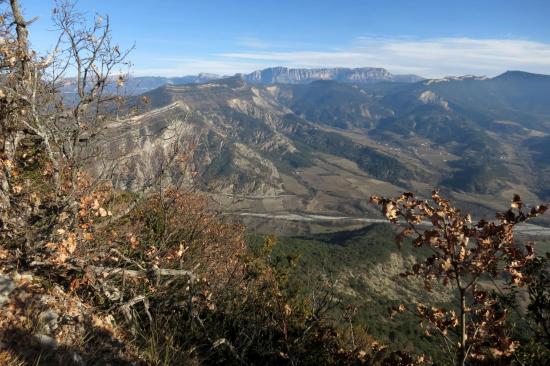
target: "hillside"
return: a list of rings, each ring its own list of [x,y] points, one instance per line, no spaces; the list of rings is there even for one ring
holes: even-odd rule
[[[512,192],[518,192],[531,201],[549,200],[543,143],[550,131],[549,96],[541,91],[550,89],[547,76],[522,73],[506,73],[493,79],[473,77],[450,78],[407,83],[356,84],[331,81],[317,81],[307,84],[251,84],[240,76],[191,85],[166,85],[143,94],[149,101],[143,112],[126,121],[114,122],[104,135],[115,136],[117,142],[108,143],[114,154],[131,159],[119,173],[117,182],[122,188],[140,189],[154,170],[160,155],[167,159],[174,140],[183,145],[192,143],[192,170],[200,173],[202,189],[215,195],[219,201],[240,212],[303,212],[368,216],[372,210],[365,202],[370,194],[392,194],[405,190],[414,190],[426,195],[434,186],[444,189],[462,205],[480,215],[502,208],[495,202],[506,202]],[[174,172],[171,177],[176,181],[179,173]]]

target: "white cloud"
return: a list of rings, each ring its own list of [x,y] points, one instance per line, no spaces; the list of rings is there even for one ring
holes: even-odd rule
[[[237,45],[253,49],[266,49],[270,47],[270,44],[255,37],[242,37],[237,40]]]
[[[259,49],[215,54],[203,58],[162,60],[167,64],[168,69],[158,68],[163,75],[178,75],[202,72],[214,72],[224,74],[232,74],[238,72],[247,72],[271,66],[308,67],[383,67],[395,73],[416,73],[426,77],[470,74],[494,76],[507,70],[521,70],[539,73],[550,74],[550,43],[516,39],[439,38],[427,39],[358,37],[347,47],[310,51],[291,49],[283,51],[271,51],[261,48],[268,45],[254,38],[249,39],[248,46],[241,42],[241,46]],[[142,72],[154,71],[149,69]]]

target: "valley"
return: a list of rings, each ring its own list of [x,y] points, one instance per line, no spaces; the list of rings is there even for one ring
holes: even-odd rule
[[[225,209],[229,211],[277,214],[312,214],[372,218],[380,217],[368,202],[370,195],[394,195],[411,190],[427,197],[434,188],[441,189],[444,194],[477,217],[491,219],[495,211],[505,209],[514,192],[529,203],[548,201],[549,167],[545,145],[538,142],[550,135],[550,97],[544,91],[550,88],[550,76],[509,71],[495,78],[463,77],[402,82],[389,77],[360,82],[324,80],[306,82],[288,80],[290,76],[308,74],[284,71],[285,78],[251,79],[242,75],[195,84],[168,84],[132,98],[137,112],[128,120],[111,123],[103,134],[117,138],[108,140],[109,154],[120,160],[115,183],[122,189],[139,190],[149,186],[160,165],[168,163],[175,147],[189,159],[186,171],[172,168],[165,172],[168,182],[187,182],[210,194]],[[548,226],[549,218],[542,218],[537,223]],[[148,103],[139,104],[144,97]]]

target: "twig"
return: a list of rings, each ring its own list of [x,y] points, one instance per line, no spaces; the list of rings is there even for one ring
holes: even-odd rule
[[[116,249],[115,248],[111,248],[110,252],[114,253],[127,262],[135,265],[141,270],[145,270],[145,268],[135,261],[129,258],[123,254],[121,253]]]

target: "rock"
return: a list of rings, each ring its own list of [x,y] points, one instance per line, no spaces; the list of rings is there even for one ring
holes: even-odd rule
[[[39,314],[38,319],[43,331],[47,334],[51,334],[58,326],[58,321],[59,317],[57,313],[51,310],[46,310]]]
[[[81,366],[79,365],[85,366],[86,363],[85,362],[81,355],[75,352],[72,352],[70,356],[71,360],[70,360],[72,365],[76,365]]]
[[[47,349],[54,350],[58,347],[58,345],[57,341],[53,338],[47,335],[41,334],[35,334],[34,336],[34,340],[42,347]]]
[[[24,274],[16,273],[13,276],[13,280],[17,282],[23,281],[24,282],[32,282],[34,279],[33,275],[28,273],[22,273]]]
[[[11,293],[15,288],[15,283],[11,278],[11,277],[4,275],[0,275],[0,305],[2,305],[8,300]]]

